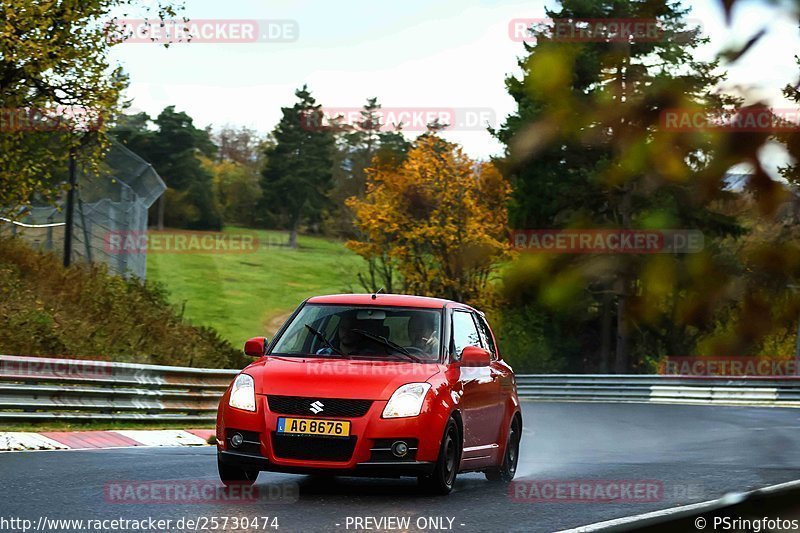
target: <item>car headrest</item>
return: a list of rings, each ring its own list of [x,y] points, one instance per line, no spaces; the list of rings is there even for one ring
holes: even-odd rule
[[[390,328],[384,325],[380,322],[375,320],[367,320],[359,324],[360,328],[374,335],[383,337],[388,338],[390,334]]]

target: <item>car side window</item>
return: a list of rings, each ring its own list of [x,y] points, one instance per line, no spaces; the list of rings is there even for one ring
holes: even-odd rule
[[[481,346],[480,336],[477,329],[471,313],[469,312],[454,310],[452,317],[452,342],[454,354],[458,360],[463,350],[466,346]]]
[[[493,338],[486,319],[480,315],[476,315],[479,331],[483,345],[492,355],[492,360],[497,360],[497,353]]]

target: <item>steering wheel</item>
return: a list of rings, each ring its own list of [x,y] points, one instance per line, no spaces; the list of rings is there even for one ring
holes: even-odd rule
[[[418,347],[414,346],[404,346],[403,348],[407,351],[415,355],[419,355],[430,356],[430,353],[429,353],[422,349]]]

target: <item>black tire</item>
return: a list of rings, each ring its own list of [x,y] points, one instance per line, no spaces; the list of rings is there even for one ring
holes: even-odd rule
[[[217,465],[218,463],[218,471],[220,479],[225,486],[238,485],[252,486],[255,483],[259,473],[259,471],[254,469],[247,469],[223,463],[218,456]]]
[[[503,483],[508,483],[512,481],[516,473],[519,457],[519,447],[521,436],[521,423],[519,417],[514,417],[509,430],[507,443],[502,465],[485,471],[486,479],[492,482]]]
[[[438,459],[432,474],[419,477],[419,484],[422,489],[431,494],[445,495],[451,492],[455,482],[461,458],[462,448],[460,433],[455,420],[451,418],[446,425],[442,439]]]

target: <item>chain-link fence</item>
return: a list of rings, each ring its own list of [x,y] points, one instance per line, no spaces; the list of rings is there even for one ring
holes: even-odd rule
[[[127,277],[135,276],[143,280],[146,276],[146,250],[140,247],[124,248],[113,245],[113,239],[130,238],[140,238],[146,234],[148,225],[148,210],[166,190],[166,185],[150,164],[122,145],[114,141],[103,166],[105,170],[98,175],[79,173],[73,225],[72,261],[101,262],[106,263],[111,271]],[[0,236],[17,235],[39,249],[56,252],[63,250],[66,230],[65,215],[66,196],[54,206],[35,206],[13,216],[13,221],[0,221]]]

